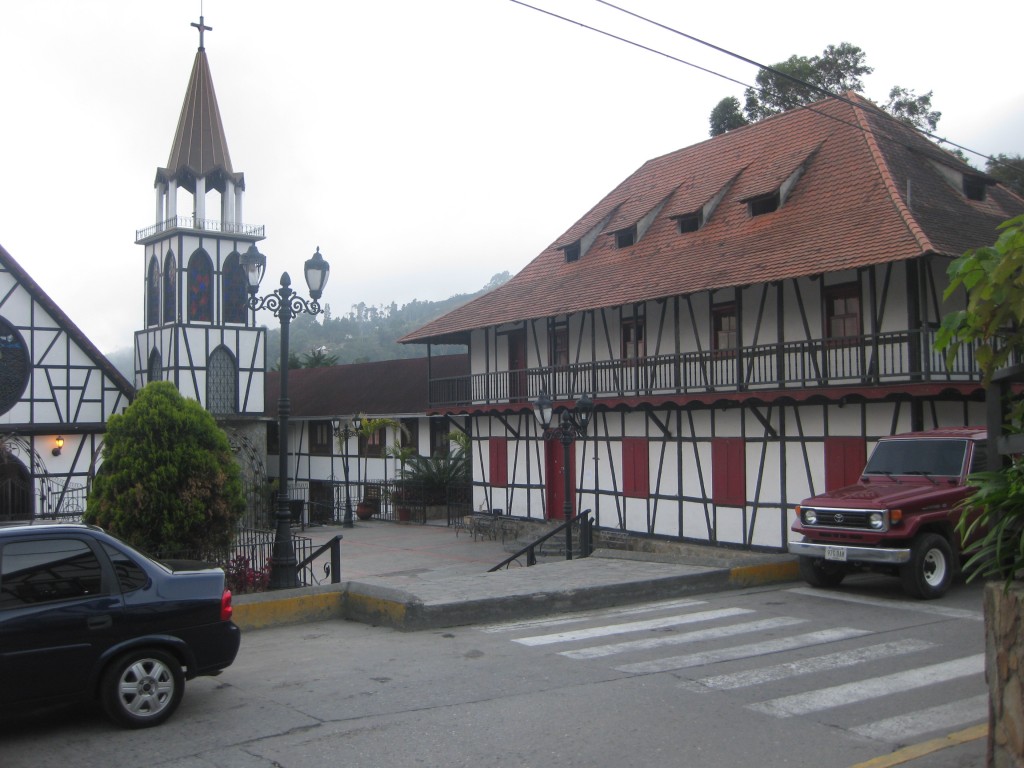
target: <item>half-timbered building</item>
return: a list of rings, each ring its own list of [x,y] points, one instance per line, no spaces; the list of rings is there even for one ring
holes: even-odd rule
[[[38,518],[77,518],[84,510],[87,485],[98,464],[107,419],[127,406],[135,393],[131,384],[102,354],[10,254],[0,246],[0,522]]]
[[[288,442],[289,450],[289,476],[293,481],[292,496],[307,503],[307,519],[341,519],[346,499],[356,505],[368,491],[393,482],[401,474],[402,449],[428,457],[449,449],[449,431],[465,429],[464,418],[453,420],[428,416],[427,386],[429,370],[444,377],[464,377],[469,373],[468,361],[463,355],[444,355],[429,360],[424,357],[298,369],[289,372],[289,398],[291,405]],[[276,418],[280,381],[279,372],[273,371],[267,373],[268,417]],[[268,465],[276,468],[280,445],[277,421],[267,422]],[[380,421],[379,428],[360,434],[354,430],[355,418]],[[385,504],[384,516],[391,514]]]
[[[203,32],[210,28],[199,22],[200,40],[166,167],[158,168],[155,180],[155,224],[137,232],[136,243],[143,245],[144,327],[135,334],[134,384],[139,387],[152,380],[172,381],[184,397],[194,398],[223,423],[263,415],[266,330],[256,325],[254,314],[248,307],[247,283],[240,259],[249,245],[264,239],[264,228],[243,223],[244,174],[233,170],[203,40]]]
[[[641,535],[749,548],[784,549],[794,507],[803,498],[857,476],[871,442],[882,435],[934,426],[983,423],[983,389],[969,348],[949,366],[933,346],[937,325],[961,300],[943,301],[947,265],[968,248],[993,243],[998,223],[1024,210],[1024,200],[853,93],[780,115],[649,161],[608,194],[508,283],[405,336],[403,343],[468,345],[469,376],[431,376],[432,414],[470,416],[474,445],[475,504],[530,518],[561,517],[564,498],[562,445],[544,440],[531,406],[543,391],[563,407],[591,394],[597,407],[586,436],[573,442],[568,463],[572,509],[592,509],[599,527]]]

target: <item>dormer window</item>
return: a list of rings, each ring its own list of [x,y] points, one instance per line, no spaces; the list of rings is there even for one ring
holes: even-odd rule
[[[678,226],[678,230],[681,234],[698,231],[703,225],[703,211],[696,211],[698,212],[675,217]]]
[[[579,261],[581,254],[581,242],[578,240],[573,243],[562,248],[565,255],[565,259],[566,263],[570,263]]]
[[[637,230],[636,225],[631,226],[631,227],[615,232],[615,240],[617,248],[625,248],[634,245],[637,239]]]
[[[978,201],[984,201],[986,197],[986,183],[982,178],[965,174],[963,176],[962,185],[963,193],[968,199]]]
[[[776,211],[780,205],[780,192],[777,190],[771,193],[753,198],[748,201],[749,216],[753,217]]]

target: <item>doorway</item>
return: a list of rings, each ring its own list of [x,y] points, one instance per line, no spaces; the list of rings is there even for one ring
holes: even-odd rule
[[[564,465],[564,448],[559,440],[546,440],[545,445],[545,476],[546,480],[545,499],[548,519],[564,520],[565,488],[565,472],[569,471],[569,507],[574,513],[575,507],[575,495],[576,491],[574,474],[575,460],[575,442],[569,445],[569,464],[567,469]]]

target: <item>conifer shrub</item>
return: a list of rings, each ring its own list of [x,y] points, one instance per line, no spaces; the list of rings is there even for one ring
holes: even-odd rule
[[[240,473],[226,436],[212,417],[197,401],[185,399],[170,382],[152,382],[142,389],[124,413],[110,416],[102,452],[103,460],[88,497],[84,522],[98,525],[144,551],[172,557],[199,557],[198,553],[223,552],[231,545],[238,521],[246,506]]]

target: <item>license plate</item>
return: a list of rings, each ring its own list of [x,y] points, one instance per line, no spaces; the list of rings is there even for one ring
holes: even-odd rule
[[[825,550],[825,559],[832,561],[847,561],[847,549],[844,547],[838,547],[828,546]]]

